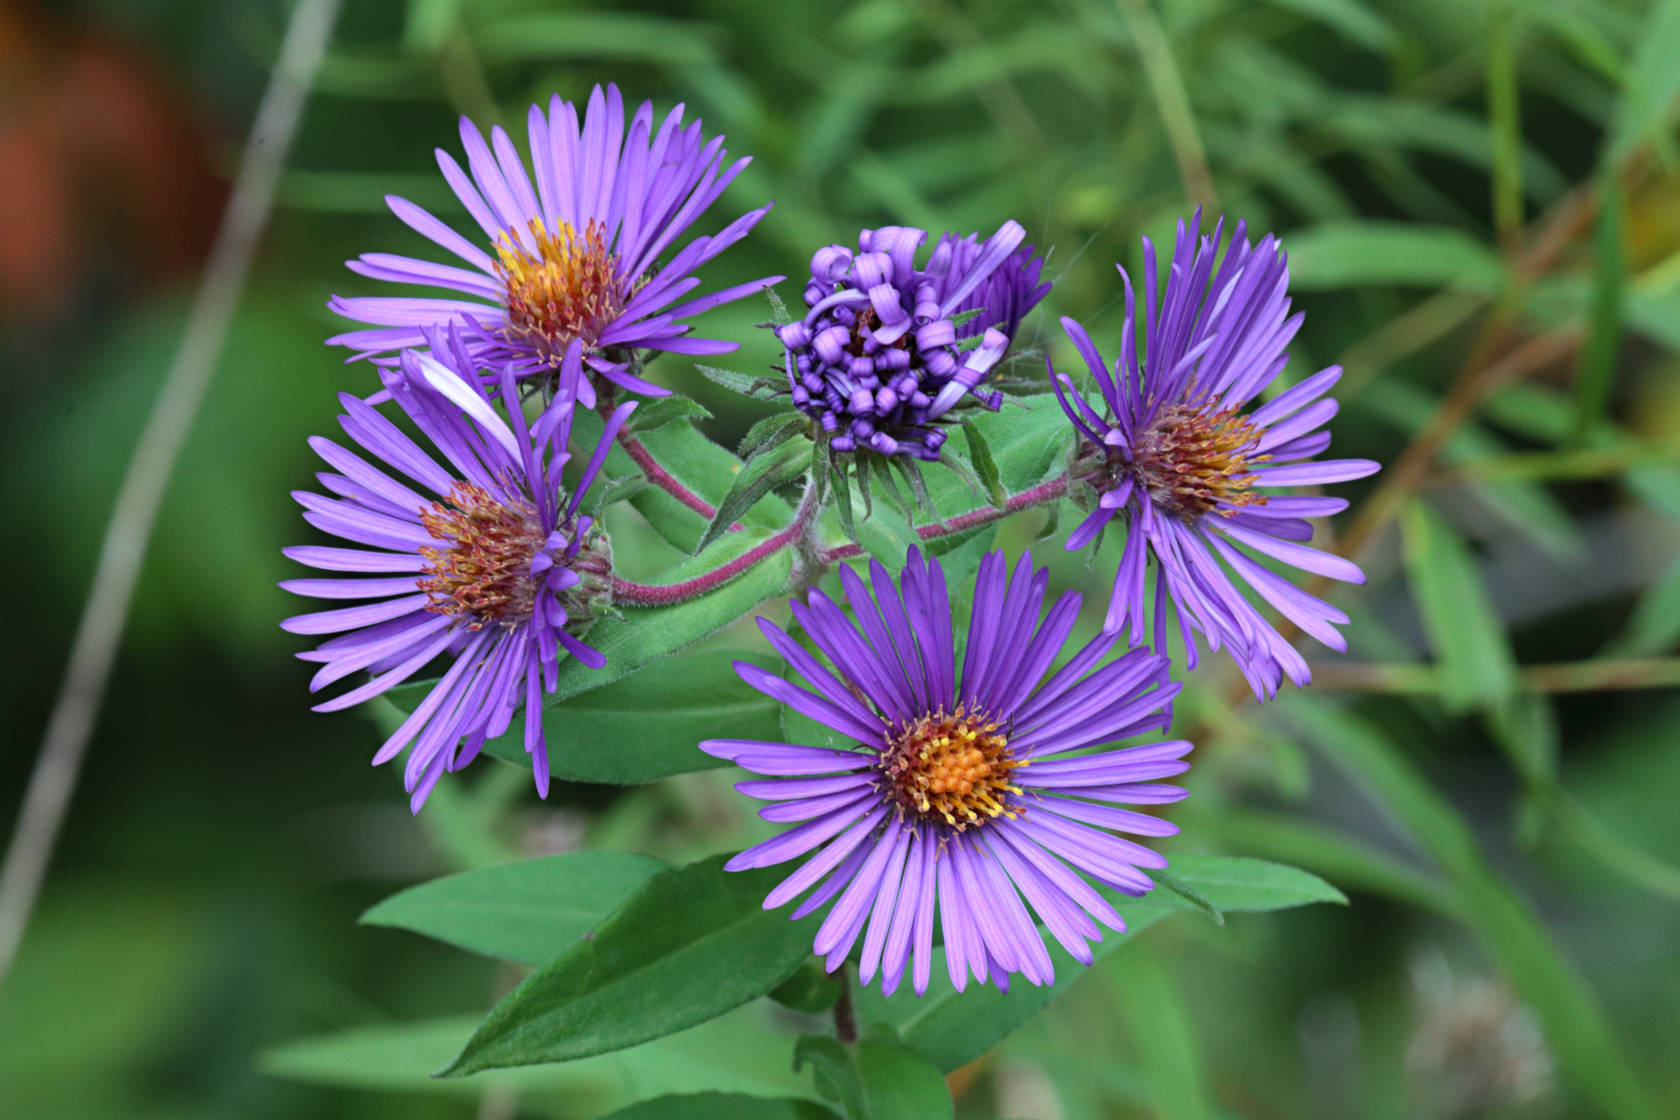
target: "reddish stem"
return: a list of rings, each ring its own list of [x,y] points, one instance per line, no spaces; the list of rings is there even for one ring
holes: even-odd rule
[[[1067,493],[1070,485],[1070,475],[1063,474],[1033,488],[1008,497],[1003,507],[986,507],[955,516],[947,520],[914,527],[918,537],[923,540],[936,539],[995,521],[1025,509],[1057,499]],[[822,552],[821,558],[824,564],[861,555],[864,551],[859,544],[847,543]]]
[[[613,577],[613,597],[615,603],[637,607],[656,607],[673,605],[706,593],[728,582],[769,556],[789,546],[801,530],[802,526],[790,526],[713,570],[677,583],[664,585],[644,585]]]

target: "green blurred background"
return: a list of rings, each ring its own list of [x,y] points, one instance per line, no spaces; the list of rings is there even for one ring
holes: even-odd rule
[[[376,290],[341,267],[356,252],[422,248],[382,207],[390,191],[463,221],[432,162],[461,112],[522,127],[525,104],[615,79],[630,101],[684,102],[754,163],[699,228],[711,229],[769,196],[777,207],[707,278],[715,285],[803,269],[813,248],[888,222],[986,232],[1014,216],[1050,256],[1057,289],[1023,333],[1050,347],[1057,313],[1118,336],[1118,262],[1203,199],[1285,237],[1306,322],[1289,376],[1345,362],[1336,451],[1416,467],[1340,491],[1379,504],[1363,559],[1371,584],[1336,598],[1354,617],[1348,658],[1312,651],[1321,679],[1309,697],[1226,708],[1231,678],[1217,661],[1180,717],[1200,742],[1182,844],[1300,863],[1346,888],[1352,907],[1163,925],[954,1081],[963,1117],[1559,1117],[1680,1113],[1680,812],[1680,661],[1680,210],[1672,104],[1680,86],[1680,3],[1627,0],[1274,0],[778,3],[762,0],[567,6],[526,0],[346,0],[212,388],[166,498],[103,716],[34,924],[0,993],[0,1116],[94,1118],[591,1116],[665,1081],[608,1058],[587,1093],[574,1082],[428,1085],[422,1074],[443,1052],[372,1033],[417,1072],[376,1075],[279,1044],[303,1035],[479,1013],[510,980],[493,965],[401,932],[354,925],[360,911],[402,886],[452,869],[589,843],[660,853],[720,847],[716,773],[634,790],[564,787],[540,805],[517,770],[487,762],[411,820],[394,770],[372,771],[373,727],[355,714],[311,715],[297,640],[281,633],[283,545],[312,539],[286,496],[314,470],[304,438],[333,427],[334,393],[371,385],[319,342],[337,328],[325,297]],[[123,469],[167,363],[288,11],[274,0],[0,4],[0,342],[8,404],[0,414],[9,629],[0,823],[10,830]],[[708,430],[729,444],[763,411],[672,366],[661,371],[717,413]],[[753,304],[712,313],[708,334],[749,340],[730,365],[758,373],[774,359]],[[1103,580],[1066,561],[1061,575],[1096,591]],[[1024,547],[1038,523],[1031,514],[1002,539]]]

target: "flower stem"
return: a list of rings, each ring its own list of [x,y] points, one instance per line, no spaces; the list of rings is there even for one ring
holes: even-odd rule
[[[670,495],[687,508],[709,520],[716,516],[716,508],[699,495],[689,490],[677,479],[662,467],[644,445],[632,434],[621,430],[618,439],[620,444],[640,468],[650,483]],[[730,526],[731,530],[739,530],[739,523]]]
[[[833,1008],[833,1016],[837,1040],[847,1044],[856,1043],[858,1033],[852,997],[851,984],[848,966],[843,963],[839,971],[840,990]]]
[[[1071,476],[1065,473],[1037,486],[1009,497],[1002,507],[986,507],[955,516],[950,519],[914,527],[920,540],[930,540],[954,534],[998,520],[1020,511],[1056,500],[1068,493],[1071,485]],[[826,564],[860,555],[864,551],[859,544],[846,543],[825,551],[821,555],[822,562]]]

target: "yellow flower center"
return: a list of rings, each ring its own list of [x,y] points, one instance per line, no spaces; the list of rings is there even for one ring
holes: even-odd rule
[[[429,563],[416,585],[429,596],[426,610],[450,616],[468,616],[470,630],[491,623],[516,624],[532,616],[538,584],[531,572],[531,561],[545,541],[537,511],[526,503],[501,501],[480,485],[457,480],[451,488],[447,503],[437,502],[420,512],[420,520],[432,537],[447,544],[417,550]]]
[[[1014,770],[1026,764],[1015,759],[998,722],[981,711],[967,711],[960,705],[950,715],[941,710],[912,720],[893,733],[879,763],[887,791],[895,798],[901,812],[928,820],[940,820],[960,831],[997,817],[1017,815],[1006,803],[1006,793],[1022,791],[1009,780]]]
[[[1250,465],[1271,459],[1251,452],[1262,432],[1234,409],[1175,405],[1162,411],[1136,441],[1131,461],[1124,468],[1145,491],[1157,507],[1188,521],[1215,510],[1229,517],[1236,507],[1265,503],[1265,496],[1250,489],[1257,478]]]
[[[505,232],[495,247],[499,259],[495,269],[505,284],[506,332],[511,338],[524,341],[557,364],[573,340],[581,340],[586,351],[595,347],[601,335],[622,312],[626,289],[618,274],[619,259],[610,251],[605,226],[592,218],[581,235],[563,220],[551,234],[540,218],[531,220],[528,229],[537,251],[533,254],[521,240]]]

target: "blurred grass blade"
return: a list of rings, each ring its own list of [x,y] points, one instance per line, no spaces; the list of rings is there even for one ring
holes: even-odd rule
[[[1680,87],[1680,16],[1680,0],[1656,0],[1637,39],[1638,46],[1626,76],[1625,91],[1617,106],[1604,151],[1604,162],[1608,171],[1618,168],[1639,144],[1655,140],[1664,159],[1673,160],[1673,141],[1664,137]]]
[[[1534,1008],[1565,1077],[1616,1120],[1646,1120],[1656,1115],[1591,991],[1570,962],[1564,958],[1528,904],[1488,866],[1468,825],[1451,804],[1439,797],[1390,740],[1374,726],[1302,694],[1292,704],[1288,712],[1332,764],[1345,773],[1373,804],[1384,810],[1405,836],[1431,856],[1452,879],[1459,912],[1526,1002]]]
[[[1203,1058],[1193,1016],[1169,965],[1147,946],[1135,946],[1130,953],[1107,962],[1102,970],[1127,1026],[1145,1075],[1155,1115],[1180,1120],[1204,1120],[1220,1115],[1208,1094]]]
[[[1494,0],[1488,7],[1487,98],[1493,155],[1492,195],[1494,223],[1502,248],[1512,249],[1523,225],[1522,160],[1522,142],[1520,126],[1520,101],[1515,44],[1515,12],[1513,0]]]
[[[1595,275],[1589,318],[1589,331],[1575,379],[1576,413],[1574,433],[1577,441],[1583,441],[1595,425],[1603,421],[1621,347],[1626,269],[1623,241],[1623,195],[1613,176],[1605,176],[1599,190],[1599,211],[1594,237]]]
[[[1450,711],[1462,711],[1474,706],[1489,707],[1506,701],[1515,691],[1518,676],[1502,622],[1489,597],[1472,554],[1456,533],[1421,501],[1413,501],[1403,513],[1402,529],[1408,578],[1441,671],[1442,702]]]
[[[1366,220],[1347,220],[1320,224],[1284,236],[1283,245],[1288,252],[1292,287],[1299,291],[1327,290],[1361,286],[1413,286],[1466,289],[1493,296],[1503,287],[1503,269],[1497,256],[1483,242],[1457,229],[1416,224]]]

